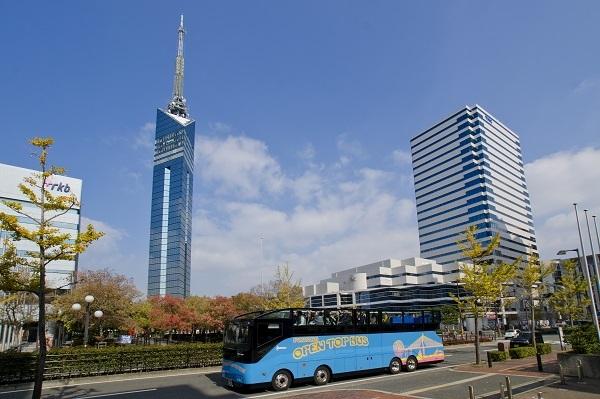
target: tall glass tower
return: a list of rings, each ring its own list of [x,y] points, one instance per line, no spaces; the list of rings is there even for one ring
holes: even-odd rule
[[[184,67],[183,41],[185,34],[182,15],[178,32],[178,48],[175,67],[175,73],[172,99],[165,110],[157,109],[153,178],[149,254],[148,285],[148,296],[167,295],[183,298],[189,295],[191,267],[191,233],[195,120],[189,118],[186,101],[183,95]]]
[[[462,109],[412,138],[411,147],[421,257],[433,259],[442,265],[466,260],[456,244],[468,226],[478,225],[477,239],[486,244],[498,232],[501,237],[501,244],[490,257],[493,262],[512,262],[520,257],[525,260],[538,253],[529,196],[526,183],[519,136],[479,105]]]

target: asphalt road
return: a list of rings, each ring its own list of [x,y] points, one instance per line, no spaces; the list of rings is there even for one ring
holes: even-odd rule
[[[199,371],[189,370],[181,370],[170,373],[125,375],[115,376],[101,380],[96,378],[54,387],[50,386],[59,382],[51,382],[45,385],[43,398],[51,399],[82,399],[103,398],[126,399],[158,398],[165,399],[187,399],[214,398],[225,399],[250,398],[254,399],[263,398],[276,399],[301,394],[314,393],[317,398],[319,392],[325,390],[368,389],[405,394],[422,398],[441,399],[463,399],[468,397],[466,385],[473,385],[478,395],[497,392],[500,383],[504,381],[502,376],[452,370],[452,366],[474,362],[473,346],[453,348],[446,348],[446,361],[436,365],[423,367],[414,372],[395,375],[376,373],[360,377],[337,379],[322,388],[309,384],[300,384],[283,393],[264,390],[242,393],[232,391],[222,386],[218,368]],[[11,389],[4,386],[0,394],[0,399],[18,399],[31,397],[31,389],[26,387]],[[535,381],[536,377],[512,377],[513,386]],[[485,345],[482,349],[482,359],[485,359],[484,349],[494,349]]]

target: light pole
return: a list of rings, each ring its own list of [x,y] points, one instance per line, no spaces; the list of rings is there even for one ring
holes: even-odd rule
[[[90,316],[90,304],[96,299],[91,295],[86,295],[84,299],[86,303],[85,308],[84,331],[84,347],[87,347],[88,341],[89,320]],[[74,303],[71,308],[77,312],[81,310],[82,306],[78,303]],[[103,312],[100,310],[94,311],[94,315],[96,318],[100,318],[103,316]]]
[[[596,255],[594,248],[590,227],[588,216],[588,209],[584,210],[587,227],[591,250],[592,256],[592,262],[594,267],[594,271],[596,279],[596,284],[598,291],[598,297],[600,300],[600,279],[598,265]]]
[[[557,252],[557,255],[564,255],[568,252],[577,252],[578,260],[583,269],[586,280],[588,284],[588,293],[590,297],[591,304],[592,310],[592,318],[597,334],[599,340],[600,342],[600,327],[598,323],[598,319],[596,309],[596,305],[594,299],[592,285],[590,277],[587,263],[585,260],[585,256],[583,257],[584,261],[581,265],[581,258],[578,249],[571,249],[569,250],[561,250]]]

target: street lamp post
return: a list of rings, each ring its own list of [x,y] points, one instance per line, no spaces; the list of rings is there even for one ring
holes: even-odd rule
[[[581,259],[578,248],[575,249],[565,250],[561,250],[557,252],[557,255],[564,255],[568,252],[576,252],[581,266],[584,272],[584,275],[588,284],[588,293],[590,298],[592,310],[592,318],[597,334],[599,340],[600,342],[600,328],[597,315],[596,306],[594,298],[592,285],[590,277],[587,263],[584,256],[583,258],[584,260],[582,265]]]
[[[84,330],[84,347],[87,347],[88,341],[89,322],[90,316],[90,304],[96,299],[91,295],[86,295],[84,299],[86,303],[85,307]],[[80,311],[82,307],[80,303],[76,303],[72,305],[72,310],[76,311]],[[99,319],[103,316],[103,312],[101,310],[97,310],[94,312],[94,316]]]

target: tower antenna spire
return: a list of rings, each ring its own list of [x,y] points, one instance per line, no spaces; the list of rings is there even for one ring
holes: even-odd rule
[[[183,93],[184,73],[184,40],[185,32],[183,22],[183,13],[180,17],[180,24],[178,30],[178,44],[176,61],[175,66],[175,72],[172,98],[167,108],[169,113],[186,118],[188,117],[187,106]]]

